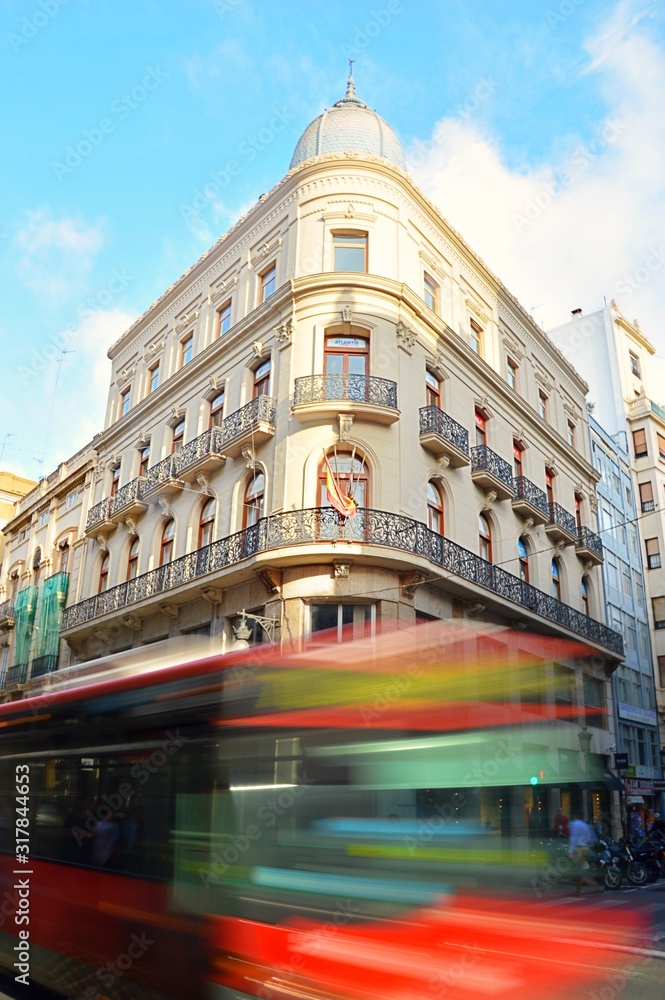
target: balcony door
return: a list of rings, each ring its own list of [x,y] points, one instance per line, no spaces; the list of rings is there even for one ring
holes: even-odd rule
[[[367,338],[350,335],[339,335],[333,334],[327,336],[325,342],[325,354],[324,371],[326,375],[349,375],[364,376],[368,374],[368,364],[369,342]]]
[[[358,514],[353,518],[339,518],[339,527],[336,518],[323,512],[318,537],[329,538],[365,539],[366,521],[362,509],[367,507],[369,496],[369,478],[367,466],[357,454],[337,451],[337,454],[331,453],[327,456],[336,482],[342,494],[354,499],[358,508]],[[328,497],[325,462],[321,462],[319,469],[319,506],[333,514]]]

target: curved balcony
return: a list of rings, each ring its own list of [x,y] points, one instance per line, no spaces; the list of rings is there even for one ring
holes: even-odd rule
[[[137,477],[118,490],[112,499],[109,518],[116,524],[122,523],[128,517],[135,518],[144,512],[148,505],[144,502],[142,493],[143,489],[144,477]]]
[[[213,542],[176,560],[65,609],[62,620],[62,631],[73,630],[94,620],[188,583],[199,582],[202,587],[209,585],[208,574],[220,572],[260,553],[280,549],[345,542],[400,551],[423,558],[452,577],[458,586],[464,581],[493,593],[500,598],[573,632],[619,655],[623,653],[623,641],[618,633],[530,585],[502,568],[488,563],[476,554],[431,530],[424,524],[408,517],[379,510],[361,509],[352,521],[343,518],[333,508],[325,507],[278,513],[262,519],[249,528]]]
[[[586,526],[580,526],[578,530],[578,535],[575,545],[576,553],[580,559],[593,565],[600,565],[604,560],[603,545],[599,535],[594,532]]]
[[[468,431],[438,407],[434,405],[419,408],[420,440],[421,445],[438,458],[447,457],[452,467],[461,467],[470,464],[468,437]]]
[[[179,478],[185,482],[195,482],[199,475],[208,475],[222,466],[226,460],[223,451],[223,425],[210,428],[193,440],[184,445],[179,456]]]
[[[521,476],[513,479],[515,494],[511,503],[513,510],[526,520],[530,519],[536,525],[546,524],[549,520],[549,507],[546,493],[525,477]]]
[[[397,421],[399,417],[397,406],[397,383],[371,375],[347,374],[323,374],[297,378],[295,382],[293,416],[302,421],[335,419],[338,414],[353,414],[376,423],[389,425]]]
[[[545,526],[545,530],[549,537],[556,543],[573,544],[577,539],[578,531],[575,517],[567,511],[559,504],[555,502],[549,502],[549,519]]]
[[[156,503],[161,497],[169,497],[180,491],[183,487],[183,483],[179,476],[180,456],[172,454],[148,469],[143,477],[140,492],[140,498]]]
[[[96,537],[100,535],[107,535],[116,529],[116,523],[110,519],[110,515],[112,503],[112,498],[107,497],[89,509],[86,522],[85,533],[88,537]]]
[[[236,457],[241,454],[243,449],[249,446],[254,447],[270,439],[275,434],[275,416],[276,410],[274,398],[263,395],[255,398],[250,402],[224,419],[221,429],[221,435],[215,443],[226,456]]]
[[[479,445],[471,448],[471,477],[474,482],[486,491],[495,493],[497,499],[502,500],[512,498],[514,494],[513,477],[513,470],[508,462],[485,445]]]

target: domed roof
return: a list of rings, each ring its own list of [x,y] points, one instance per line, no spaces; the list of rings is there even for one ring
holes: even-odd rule
[[[401,143],[391,128],[377,113],[356,97],[353,78],[350,74],[345,96],[312,122],[305,130],[297,144],[290,166],[292,168],[313,157],[323,154],[349,152],[366,153],[383,157],[406,171],[406,165]]]

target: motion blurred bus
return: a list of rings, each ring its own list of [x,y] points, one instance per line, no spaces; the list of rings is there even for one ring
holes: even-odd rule
[[[554,765],[561,726],[578,720],[578,711],[552,694],[552,667],[589,654],[581,644],[463,623],[429,622],[340,643],[325,635],[303,648],[257,647],[215,656],[192,648],[141,649],[70,668],[28,687],[25,698],[0,706],[0,965],[13,977],[28,963],[30,979],[67,996],[89,1000],[250,1000],[255,997],[342,1000],[508,997],[563,998],[573,986],[599,984],[622,965],[626,947],[641,928],[609,913],[592,933],[571,904],[552,906],[533,890],[553,792],[571,795],[586,773],[559,775]]]

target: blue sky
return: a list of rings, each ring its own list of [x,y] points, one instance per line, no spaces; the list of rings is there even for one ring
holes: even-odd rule
[[[663,355],[665,127],[661,98],[665,88],[665,19],[661,0],[373,0],[281,0],[195,0],[131,3],[119,0],[0,0],[0,90],[3,106],[0,225],[0,339],[4,377],[0,405],[0,466],[37,479],[77,450],[102,426],[110,369],[105,350],[247,208],[285,174],[298,137],[310,121],[344,93],[348,57],[354,58],[357,93],[389,121],[403,142],[414,179],[545,328],[564,321],[576,305],[592,312],[612,297],[644,330]],[[234,176],[225,171],[232,160],[240,164]]]

